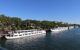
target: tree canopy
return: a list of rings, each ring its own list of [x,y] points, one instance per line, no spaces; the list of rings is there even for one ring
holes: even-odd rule
[[[20,18],[16,17],[12,17],[6,16],[2,14],[1,16],[0,14],[0,28],[4,29],[2,28],[8,28],[8,30],[12,30],[17,29],[17,30],[24,29],[45,29],[57,27],[59,26],[62,27],[67,26],[72,24],[63,23],[63,22],[52,21],[42,20],[44,21],[34,20],[29,19],[23,20]]]

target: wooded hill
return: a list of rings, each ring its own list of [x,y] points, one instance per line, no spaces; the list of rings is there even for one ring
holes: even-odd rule
[[[71,24],[61,22],[53,21],[49,21],[45,20],[41,21],[37,20],[33,20],[29,19],[23,20],[21,18],[15,17],[11,17],[3,15],[0,15],[0,30],[20,30],[33,29],[45,29],[57,27],[59,26],[60,27],[65,27],[71,25]]]

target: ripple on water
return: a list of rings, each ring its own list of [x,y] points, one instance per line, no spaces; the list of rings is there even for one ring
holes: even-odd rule
[[[80,50],[80,29],[70,29],[72,30],[62,31],[64,32],[53,33],[49,33],[46,35],[37,35],[24,38],[9,40],[5,40],[7,41],[0,42],[1,46],[1,47],[6,48],[10,50]]]

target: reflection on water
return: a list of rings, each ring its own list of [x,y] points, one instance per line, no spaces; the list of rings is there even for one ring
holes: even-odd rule
[[[52,33],[48,33],[45,35],[46,34],[42,35],[37,35],[23,38],[18,39],[6,40],[0,40],[0,43],[1,47],[5,48],[9,50],[80,50],[80,29],[73,29],[71,30],[67,30],[62,32]]]
[[[35,36],[30,36],[23,38],[17,39],[5,40],[5,41],[1,43],[3,47],[4,44],[4,47],[10,50],[25,50],[28,49],[26,50],[30,49],[28,50],[35,48],[33,49],[38,48],[35,46],[41,44],[40,45],[42,44],[38,43],[40,44],[37,43],[41,41],[39,40],[44,40],[44,38],[46,34],[42,34],[44,35],[36,35],[38,36],[34,35]],[[36,45],[35,45],[35,44],[36,44]]]

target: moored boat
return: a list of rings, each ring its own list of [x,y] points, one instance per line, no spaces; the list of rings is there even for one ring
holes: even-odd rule
[[[7,33],[9,34],[4,37],[7,39],[14,39],[23,37],[28,36],[40,34],[46,34],[46,31],[44,30],[17,30],[15,31],[11,31]]]
[[[58,32],[68,30],[68,27],[60,27],[52,29],[51,28],[51,32]]]

